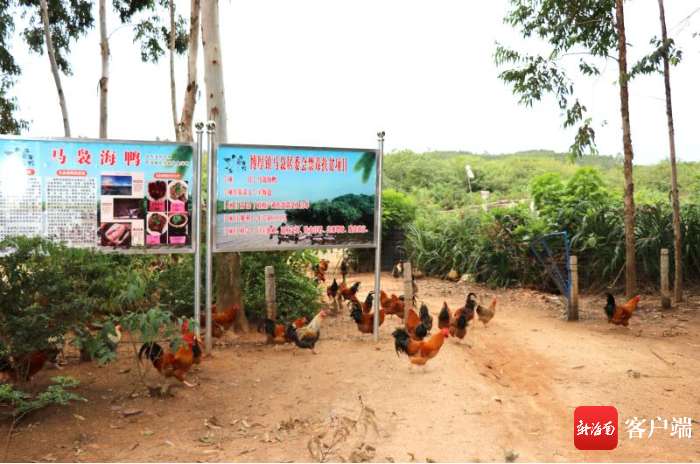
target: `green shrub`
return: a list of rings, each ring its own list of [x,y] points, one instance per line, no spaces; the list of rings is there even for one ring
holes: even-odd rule
[[[303,262],[295,252],[280,251],[278,252],[264,252],[246,253],[242,262],[242,273],[244,293],[243,298],[246,312],[253,321],[261,321],[266,317],[267,311],[265,295],[265,266],[271,266],[275,268],[277,309],[277,319],[281,321],[290,321],[302,316],[312,317],[319,311],[321,291],[312,279],[306,276],[302,267]]]

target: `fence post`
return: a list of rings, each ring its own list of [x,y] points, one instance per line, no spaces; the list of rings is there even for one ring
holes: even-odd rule
[[[575,321],[579,320],[579,294],[578,273],[577,256],[571,254],[570,259],[571,280],[570,285],[570,308],[568,309],[567,318],[568,321]]]
[[[267,307],[267,318],[276,321],[276,291],[275,270],[273,266],[265,266],[265,292]]]
[[[404,314],[404,323],[407,324],[408,318],[409,310],[413,308],[413,291],[412,268],[411,263],[407,261],[403,263],[404,281],[403,280],[404,289],[404,300],[405,305]]]
[[[671,301],[669,287],[669,250],[664,248],[661,251],[661,260],[660,264],[661,282],[661,303],[662,309],[671,309]]]

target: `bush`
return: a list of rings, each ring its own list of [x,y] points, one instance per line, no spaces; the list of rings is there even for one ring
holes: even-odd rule
[[[63,344],[65,334],[75,325],[84,325],[100,302],[105,288],[105,278],[112,272],[110,256],[98,255],[88,250],[74,249],[40,238],[13,237],[0,241],[0,249],[4,253],[0,258],[0,352],[4,351],[16,359],[29,359],[28,354],[51,347],[50,339]],[[23,379],[28,366],[16,364],[17,378]]]
[[[289,321],[305,315],[310,319],[319,311],[321,291],[312,279],[305,275],[303,265],[303,256],[297,253],[286,251],[277,252],[264,252],[246,253],[242,262],[243,288],[245,289],[243,297],[245,310],[251,320],[261,321],[266,317],[267,311],[265,292],[265,266],[271,266],[275,267],[277,310],[277,319],[281,321]]]

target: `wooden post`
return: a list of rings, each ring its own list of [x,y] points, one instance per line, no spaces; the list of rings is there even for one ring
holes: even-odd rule
[[[571,277],[570,288],[570,308],[568,309],[567,320],[570,321],[575,321],[579,320],[579,295],[578,272],[577,256],[573,255],[570,258]]]
[[[276,321],[276,291],[275,270],[273,266],[265,266],[265,291],[267,307],[267,318]]]
[[[411,262],[407,261],[403,263],[404,281],[404,300],[405,305],[404,314],[404,323],[407,324],[408,318],[409,310],[413,308],[413,292],[412,269]]]
[[[661,259],[660,263],[661,283],[661,303],[662,309],[671,309],[671,301],[669,287],[669,250],[664,248],[665,249],[661,249]]]

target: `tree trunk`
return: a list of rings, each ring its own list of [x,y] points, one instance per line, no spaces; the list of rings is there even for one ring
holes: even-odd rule
[[[170,39],[169,43],[170,73],[171,104],[173,122],[176,139],[177,141],[179,132],[176,99],[175,68],[175,41],[176,37],[175,22],[175,9],[174,0],[169,0],[170,18]]]
[[[177,140],[190,142],[194,140],[193,133],[193,118],[198,87],[197,82],[197,70],[199,46],[199,30],[200,0],[191,0],[190,27],[188,46],[188,75],[186,88],[180,123],[180,129],[177,134]]]
[[[616,24],[618,39],[619,65],[619,76],[624,158],[624,204],[625,240],[626,258],[625,262],[626,278],[626,295],[628,299],[634,297],[637,292],[635,243],[635,216],[633,170],[633,154],[630,125],[626,40],[624,18],[623,0],[616,0]]]
[[[216,143],[227,143],[227,120],[219,28],[218,0],[202,0],[201,17],[205,74],[204,78],[207,97],[207,118],[216,122]],[[244,332],[248,332],[248,322],[242,302],[241,269],[241,258],[239,253],[220,253],[216,257],[217,306],[221,308],[226,307],[235,301],[239,303],[240,307],[235,325],[236,329]]]
[[[103,139],[107,139],[108,115],[108,93],[109,67],[109,59],[110,53],[109,44],[107,36],[106,23],[106,9],[105,4],[106,0],[100,0],[99,7],[99,22],[101,40],[100,44],[102,65],[102,74],[99,82],[100,88],[100,109],[99,132],[99,137]]]
[[[63,120],[65,137],[71,137],[70,127],[66,101],[62,86],[51,35],[49,18],[47,0],[40,0],[40,5],[41,13],[44,29],[45,43],[51,66],[51,70],[53,75],[59,99]]]
[[[670,79],[670,70],[668,50],[663,54],[664,72],[664,77],[666,97],[666,110],[668,122],[669,143],[670,147],[671,178],[672,186],[671,194],[673,214],[674,244],[674,281],[673,300],[676,302],[682,302],[682,233],[680,221],[680,212],[679,193],[677,177],[676,155],[675,144],[675,135],[673,119]],[[662,34],[662,42],[666,47],[668,40],[663,0],[659,0],[660,18]]]

